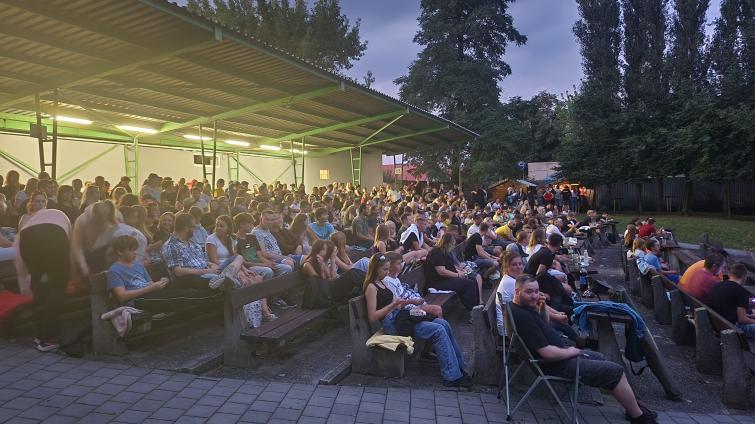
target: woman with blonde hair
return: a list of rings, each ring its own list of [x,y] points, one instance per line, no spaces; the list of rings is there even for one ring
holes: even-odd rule
[[[532,256],[546,244],[546,238],[545,231],[541,228],[536,228],[532,233],[529,240],[526,250],[527,255]]]
[[[333,258],[336,264],[338,275],[349,270],[354,266],[349,256],[349,250],[346,241],[346,234],[340,231],[337,231],[329,236],[329,240],[333,243],[336,250],[336,253]]]

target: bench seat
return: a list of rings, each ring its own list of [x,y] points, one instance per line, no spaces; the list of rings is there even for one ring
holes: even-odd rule
[[[294,308],[286,310],[279,314],[278,319],[265,323],[259,327],[241,332],[240,337],[245,340],[270,343],[277,343],[289,338],[307,327],[329,312],[329,309],[310,309]]]

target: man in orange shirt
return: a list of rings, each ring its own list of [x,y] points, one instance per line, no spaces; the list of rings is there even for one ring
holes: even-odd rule
[[[722,277],[722,271],[726,262],[722,255],[715,253],[711,253],[706,258],[695,263],[686,270],[679,281],[678,286],[686,293],[704,302],[706,301],[708,292],[712,289],[715,284],[721,281]]]

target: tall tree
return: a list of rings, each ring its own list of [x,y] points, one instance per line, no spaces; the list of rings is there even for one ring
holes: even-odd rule
[[[628,109],[655,115],[660,104],[665,100],[667,93],[667,84],[665,80],[664,63],[667,0],[623,0],[624,40],[624,90]]]
[[[504,60],[506,49],[510,42],[520,46],[526,42],[526,37],[518,32],[507,9],[514,0],[480,0],[472,2],[463,0],[450,0],[441,2],[436,0],[421,0],[420,28],[414,38],[415,42],[424,46],[418,57],[410,66],[408,74],[394,80],[400,87],[400,99],[438,113],[447,118],[480,132],[482,136],[476,143],[485,143],[495,137],[490,128],[482,127],[481,122],[489,122],[487,118],[496,112],[500,104],[500,91],[498,83],[511,72],[511,68]],[[411,154],[407,159],[422,170],[428,171],[442,163],[457,171],[468,146],[463,145],[445,149],[446,160],[439,161],[435,155]],[[454,181],[458,175],[454,173]]]
[[[706,13],[709,7],[710,0],[675,0],[670,35],[672,46],[670,51],[669,64],[670,81],[673,92],[677,93],[687,91],[699,91],[705,87],[708,65],[705,53],[705,32],[704,27],[706,19]]]
[[[721,4],[720,15],[715,22],[715,29],[710,48],[710,53],[712,76],[712,82],[721,103],[727,105],[736,103],[744,97],[748,97],[749,93],[745,91],[747,86],[745,65],[743,61],[743,41],[740,35],[740,24],[742,20],[742,9],[740,0],[723,0]]]
[[[287,0],[188,0],[188,8],[195,12],[288,52],[330,71],[337,71],[351,68],[354,62],[363,56],[368,43],[361,40],[359,31],[360,27],[359,19],[352,25],[349,20],[341,11],[339,0],[316,0],[310,9],[305,0],[295,0],[293,5]]]
[[[574,26],[574,32],[580,45],[584,75],[579,92],[569,98],[564,115],[568,121],[565,131],[565,136],[560,150],[561,170],[572,178],[587,184],[616,180],[626,173],[626,162],[621,154],[616,154],[624,147],[619,144],[621,120],[621,76],[619,66],[619,55],[621,48],[620,8],[618,0],[577,0],[580,19]]]

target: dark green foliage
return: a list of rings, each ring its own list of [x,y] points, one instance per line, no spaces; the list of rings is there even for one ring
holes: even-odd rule
[[[188,0],[188,8],[202,15],[295,55],[327,70],[334,71],[351,68],[354,61],[362,57],[368,43],[361,41],[359,34],[360,20],[352,26],[347,17],[341,13],[339,0],[317,0],[310,9],[305,0],[295,0],[293,5],[287,0]]]

